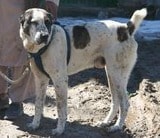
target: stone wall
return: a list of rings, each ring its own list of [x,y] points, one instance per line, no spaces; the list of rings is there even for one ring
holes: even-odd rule
[[[118,5],[119,7],[128,8],[132,8],[133,9],[141,7],[146,4],[146,0],[118,0]]]
[[[160,20],[160,0],[117,0],[117,6],[113,7],[109,7],[108,5],[104,4],[104,7],[96,6],[87,6],[86,2],[85,4],[84,2],[84,6],[77,5],[73,4],[67,5],[65,3],[61,3],[59,9],[59,17],[66,16],[92,16],[100,18],[100,19],[114,17],[130,17],[135,10],[144,7],[148,7],[149,10],[148,14],[147,19],[156,19]]]
[[[159,7],[160,9],[160,0],[146,0],[148,5],[154,5],[155,7]]]

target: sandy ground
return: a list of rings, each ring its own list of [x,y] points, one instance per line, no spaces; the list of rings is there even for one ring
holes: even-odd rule
[[[138,60],[136,65],[132,73],[128,86],[128,91],[134,93],[130,97],[130,104],[131,104],[126,121],[126,125],[123,130],[113,133],[109,133],[104,130],[106,129],[99,128],[96,126],[97,122],[102,121],[108,113],[110,106],[110,92],[109,92],[106,80],[107,80],[105,73],[103,69],[94,69],[86,70],[75,75],[69,77],[69,81],[68,108],[68,118],[65,133],[58,138],[130,138],[134,137],[139,138],[160,138],[160,60],[160,41],[142,41],[139,43],[138,54]],[[32,120],[34,113],[34,98],[24,103],[24,115],[16,120],[14,121],[0,120],[0,137],[3,138],[54,138],[51,135],[51,129],[55,128],[57,119],[54,88],[50,85],[47,90],[47,96],[44,113],[44,117],[42,119],[40,127],[38,130],[31,132],[27,131],[26,124]]]

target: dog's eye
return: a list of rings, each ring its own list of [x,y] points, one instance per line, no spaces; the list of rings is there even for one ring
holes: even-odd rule
[[[45,25],[47,26],[52,24],[53,23],[49,20],[45,20]]]
[[[34,25],[38,25],[39,24],[35,21],[30,22]]]

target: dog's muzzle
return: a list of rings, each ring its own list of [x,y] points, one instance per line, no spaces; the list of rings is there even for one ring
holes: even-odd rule
[[[47,43],[47,42],[49,35],[47,34],[41,34],[40,37],[41,42],[43,43]]]
[[[37,36],[39,37],[36,37],[36,41],[38,45],[39,43],[39,45],[43,43],[46,44],[47,44],[49,35],[48,33],[41,33]]]

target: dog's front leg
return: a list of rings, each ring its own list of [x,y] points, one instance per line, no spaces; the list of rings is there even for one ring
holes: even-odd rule
[[[55,86],[56,97],[57,105],[58,119],[57,128],[52,130],[52,134],[55,135],[59,135],[63,133],[64,132],[67,116],[67,99],[68,83],[68,79],[67,75],[65,78],[63,75],[63,78],[56,79],[54,82]]]
[[[30,130],[34,130],[38,128],[40,124],[40,120],[43,112],[44,101],[45,103],[46,92],[47,82],[48,82],[47,80],[43,80],[39,78],[35,77],[36,89],[36,94],[35,109],[35,115],[33,119],[32,123],[29,123],[28,126]]]

